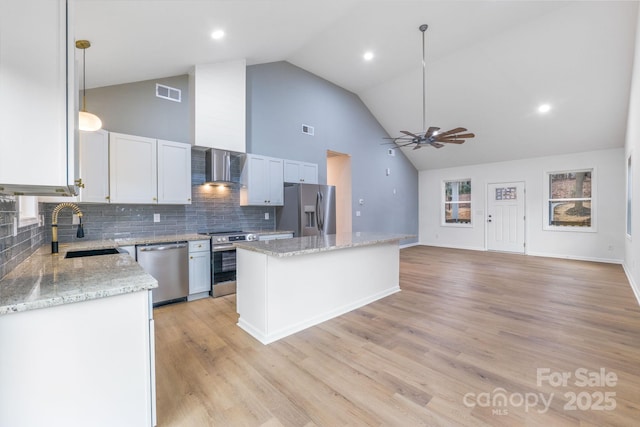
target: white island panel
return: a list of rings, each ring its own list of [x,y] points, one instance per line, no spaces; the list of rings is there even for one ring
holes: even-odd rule
[[[376,244],[288,256],[275,256],[238,247],[237,254],[238,271],[237,280],[237,306],[240,317],[237,325],[265,344],[269,343],[360,307],[399,291],[399,246],[396,240]]]
[[[0,425],[16,427],[45,426],[75,427],[96,426],[153,426],[154,409],[152,329],[150,315],[149,290],[9,314],[0,317]]]

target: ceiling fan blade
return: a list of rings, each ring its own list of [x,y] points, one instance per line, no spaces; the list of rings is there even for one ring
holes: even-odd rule
[[[406,143],[405,143],[401,145],[397,143],[396,143],[399,148],[401,148],[414,144],[414,142],[408,142]]]
[[[443,144],[441,144],[437,142],[432,142],[430,145],[434,146],[436,148],[441,148],[445,145]]]
[[[434,132],[435,132],[441,129],[438,127],[429,127],[425,134],[425,138],[428,138],[432,136]]]
[[[472,133],[469,133],[465,134],[458,134],[450,135],[442,137],[441,139],[438,134],[435,138],[436,141],[443,141],[449,139],[463,139],[472,138],[476,136]]]
[[[417,135],[416,135],[413,133],[406,131],[400,131],[400,133],[402,133],[416,139],[420,139],[421,138]]]
[[[459,127],[445,132],[440,133],[436,135],[437,138],[441,138],[449,135],[456,134],[458,133],[467,131],[467,129]]]
[[[460,140],[455,139],[451,140],[439,140],[439,142],[446,143],[462,144],[466,141],[464,140]]]
[[[412,149],[414,150],[418,150],[416,149],[422,148],[422,144],[416,144],[416,146]]]

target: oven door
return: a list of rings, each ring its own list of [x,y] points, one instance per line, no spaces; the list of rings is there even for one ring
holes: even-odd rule
[[[236,293],[236,248],[232,245],[220,247],[213,247],[212,254],[212,296],[217,297]]]

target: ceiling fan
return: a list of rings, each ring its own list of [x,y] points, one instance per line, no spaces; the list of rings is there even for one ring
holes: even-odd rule
[[[432,126],[425,130],[426,126],[426,71],[425,48],[425,33],[428,27],[427,23],[418,27],[422,34],[422,62],[423,92],[422,96],[423,118],[423,131],[417,133],[404,130],[399,132],[404,135],[397,137],[385,137],[385,139],[390,139],[392,142],[386,144],[395,144],[399,147],[403,147],[415,144],[414,150],[421,148],[426,145],[441,149],[446,143],[463,144],[465,140],[476,136],[472,133],[465,133],[467,129],[460,127],[443,132],[439,132],[441,128]]]

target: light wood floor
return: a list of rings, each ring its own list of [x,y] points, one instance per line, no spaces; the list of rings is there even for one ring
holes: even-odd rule
[[[640,425],[640,309],[620,265],[615,265],[419,246],[401,250],[401,292],[265,347],[236,326],[235,296],[166,306],[155,310],[158,408],[158,426],[308,426],[521,425],[572,426]],[[603,369],[618,376],[614,386],[605,387],[576,385],[581,367],[590,373]],[[537,369],[548,368],[550,373],[571,372],[566,385],[537,384]],[[551,405],[547,411],[540,395]],[[522,400],[531,402],[527,409]]]

